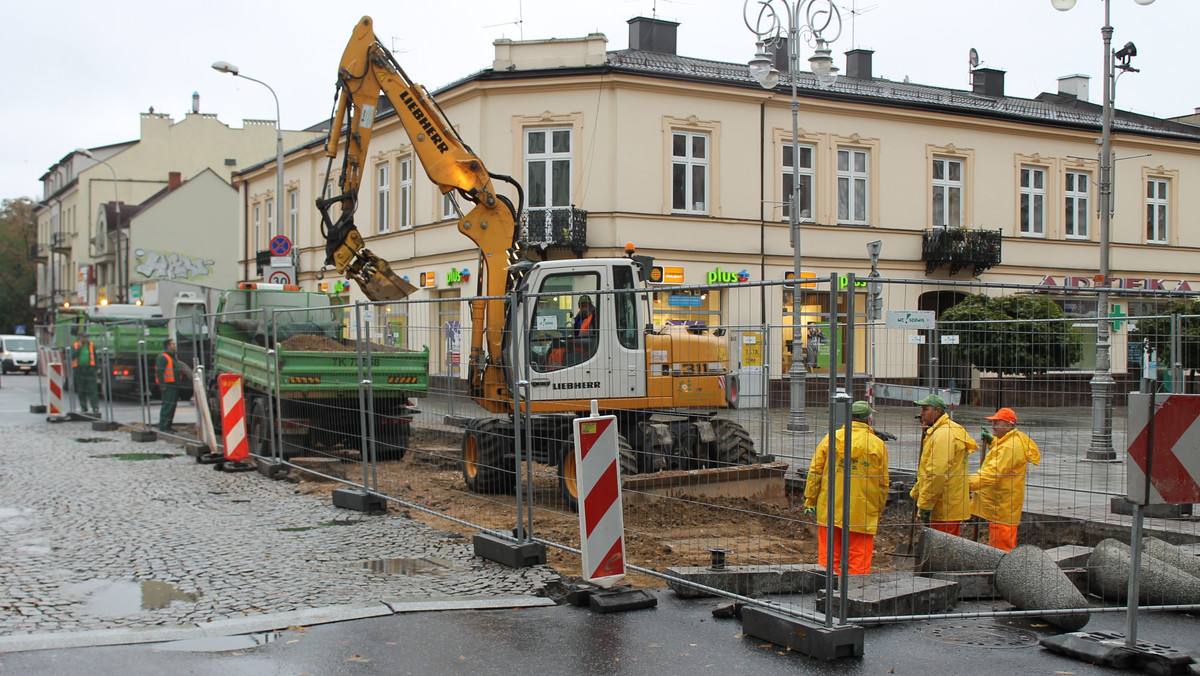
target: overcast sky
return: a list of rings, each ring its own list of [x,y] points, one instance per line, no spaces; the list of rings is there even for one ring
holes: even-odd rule
[[[297,130],[330,117],[336,69],[356,21],[365,13],[373,16],[377,36],[392,50],[410,77],[431,90],[492,65],[495,38],[537,39],[605,33],[610,50],[628,47],[628,18],[652,16],[679,22],[678,51],[683,56],[744,63],[754,55],[754,38],[742,21],[743,0],[456,0],[366,2],[226,0],[191,3],[127,0],[11,0],[0,13],[7,29],[1,42],[7,94],[0,99],[4,130],[0,150],[0,198],[42,197],[39,177],[77,146],[94,147],[138,139],[140,114],[151,107],[180,121],[190,109],[193,91],[201,95],[201,112],[214,113],[228,125],[241,128],[243,119],[275,119],[275,102],[263,86],[211,70],[211,62],[225,60],[269,84],[279,96],[284,128]],[[1073,10],[1059,13],[1046,0],[838,0],[845,10],[843,34],[833,45],[838,65],[844,68],[843,52],[853,47],[874,49],[875,76],[959,89],[968,89],[968,51],[976,47],[985,66],[1006,70],[1006,94],[1026,98],[1057,89],[1057,76],[1076,73],[1092,75],[1091,101],[1101,100],[1103,0],[1079,0]],[[1115,46],[1136,42],[1139,53],[1134,62],[1143,72],[1121,76],[1117,93],[1117,107],[1164,117],[1189,114],[1199,105],[1196,48],[1200,0],[1160,0],[1144,7],[1131,0],[1111,0]]]

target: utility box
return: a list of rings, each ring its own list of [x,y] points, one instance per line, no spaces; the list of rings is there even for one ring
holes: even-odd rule
[[[767,406],[766,394],[765,337],[763,332],[743,332],[739,335],[739,344],[735,352],[738,356],[739,393],[738,408],[761,408]]]

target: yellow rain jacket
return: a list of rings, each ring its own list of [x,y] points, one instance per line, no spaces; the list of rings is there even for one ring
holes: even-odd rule
[[[968,520],[970,516],[968,455],[976,450],[977,444],[961,425],[951,420],[948,415],[944,414],[927,429],[924,436],[916,483],[910,494],[917,502],[918,509],[931,511],[930,521],[947,522]]]
[[[979,470],[970,476],[970,488],[973,493],[971,505],[972,513],[990,522],[1016,525],[1020,523],[1025,494],[1027,463],[1039,465],[1041,457],[1036,443],[1020,430],[1013,429],[992,443]]]
[[[874,433],[870,426],[863,422],[852,421],[853,431],[851,443],[850,532],[875,535],[879,517],[885,505],[889,483],[887,447]],[[828,474],[827,460],[829,449],[829,437],[827,434],[816,449],[810,465],[805,490],[805,508],[816,507],[818,524],[827,526],[828,494],[827,484]],[[844,428],[836,430],[835,508],[835,525],[842,528],[842,489],[844,462]]]

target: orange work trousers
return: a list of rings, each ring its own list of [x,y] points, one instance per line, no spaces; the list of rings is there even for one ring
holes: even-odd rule
[[[1017,545],[1018,525],[989,522],[989,545],[1004,551],[1010,551]]]
[[[864,575],[870,573],[873,554],[873,545],[874,535],[858,533],[849,531],[848,570],[850,575]],[[827,537],[828,529],[823,526],[818,526],[818,564],[828,567]],[[834,527],[833,571],[840,575],[841,565],[841,528]]]
[[[940,522],[933,522],[931,521],[928,526],[934,530],[956,536],[960,536],[961,521]]]

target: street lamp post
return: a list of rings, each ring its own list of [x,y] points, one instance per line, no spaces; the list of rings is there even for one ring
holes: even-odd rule
[[[276,149],[277,177],[277,187],[275,203],[276,234],[283,235],[285,231],[283,212],[284,201],[283,184],[284,159],[282,130],[278,97],[272,88],[263,81],[241,74],[237,66],[225,61],[215,61],[211,67],[219,72],[226,73],[261,84],[268,89],[274,98],[277,112],[276,117],[277,145]],[[255,243],[256,247],[260,243]]]
[[[807,372],[803,356],[802,325],[800,318],[801,296],[801,234],[799,222],[800,185],[798,171],[800,152],[799,139],[797,82],[799,75],[799,43],[802,36],[813,41],[814,55],[809,59],[812,72],[822,86],[830,84],[836,77],[837,68],[833,64],[829,44],[840,36],[842,25],[839,8],[829,0],[744,0],[744,20],[747,28],[759,38],[757,55],[749,63],[750,74],[766,89],[774,89],[779,83],[780,75],[765,52],[765,41],[781,39],[786,29],[786,45],[788,52],[788,74],[791,90],[793,191],[788,199],[789,226],[793,253],[792,306],[792,359],[789,374],[791,400],[787,432],[803,432],[809,430],[806,412],[806,384]],[[831,307],[831,322],[836,316],[836,310]]]
[[[1092,433],[1087,460],[1115,462],[1117,456],[1112,443],[1112,413],[1115,382],[1111,373],[1111,333],[1108,318],[1109,314],[1110,234],[1113,197],[1113,161],[1111,143],[1114,99],[1114,52],[1111,47],[1113,30],[1110,18],[1111,0],[1104,0],[1104,24],[1101,29],[1104,60],[1103,96],[1101,126],[1102,130],[1098,162],[1098,170],[1100,246],[1100,265],[1097,277],[1097,347],[1094,377],[1091,381],[1092,397]],[[1070,10],[1077,0],[1051,0],[1053,7],[1060,11]],[[1127,64],[1127,58],[1137,53],[1129,45],[1123,50],[1121,70],[1135,70]],[[1149,5],[1155,0],[1134,0],[1138,5]]]
[[[81,147],[76,149],[77,152],[107,167],[112,174],[114,189],[114,199],[116,220],[117,248],[115,255],[116,264],[114,266],[117,272],[116,278],[117,286],[117,302],[122,303],[126,302],[126,291],[123,279],[128,273],[127,268],[124,272],[121,268],[126,266],[122,265],[121,248],[121,205],[118,194],[118,179],[114,168],[106,161],[96,157],[90,150]]]

